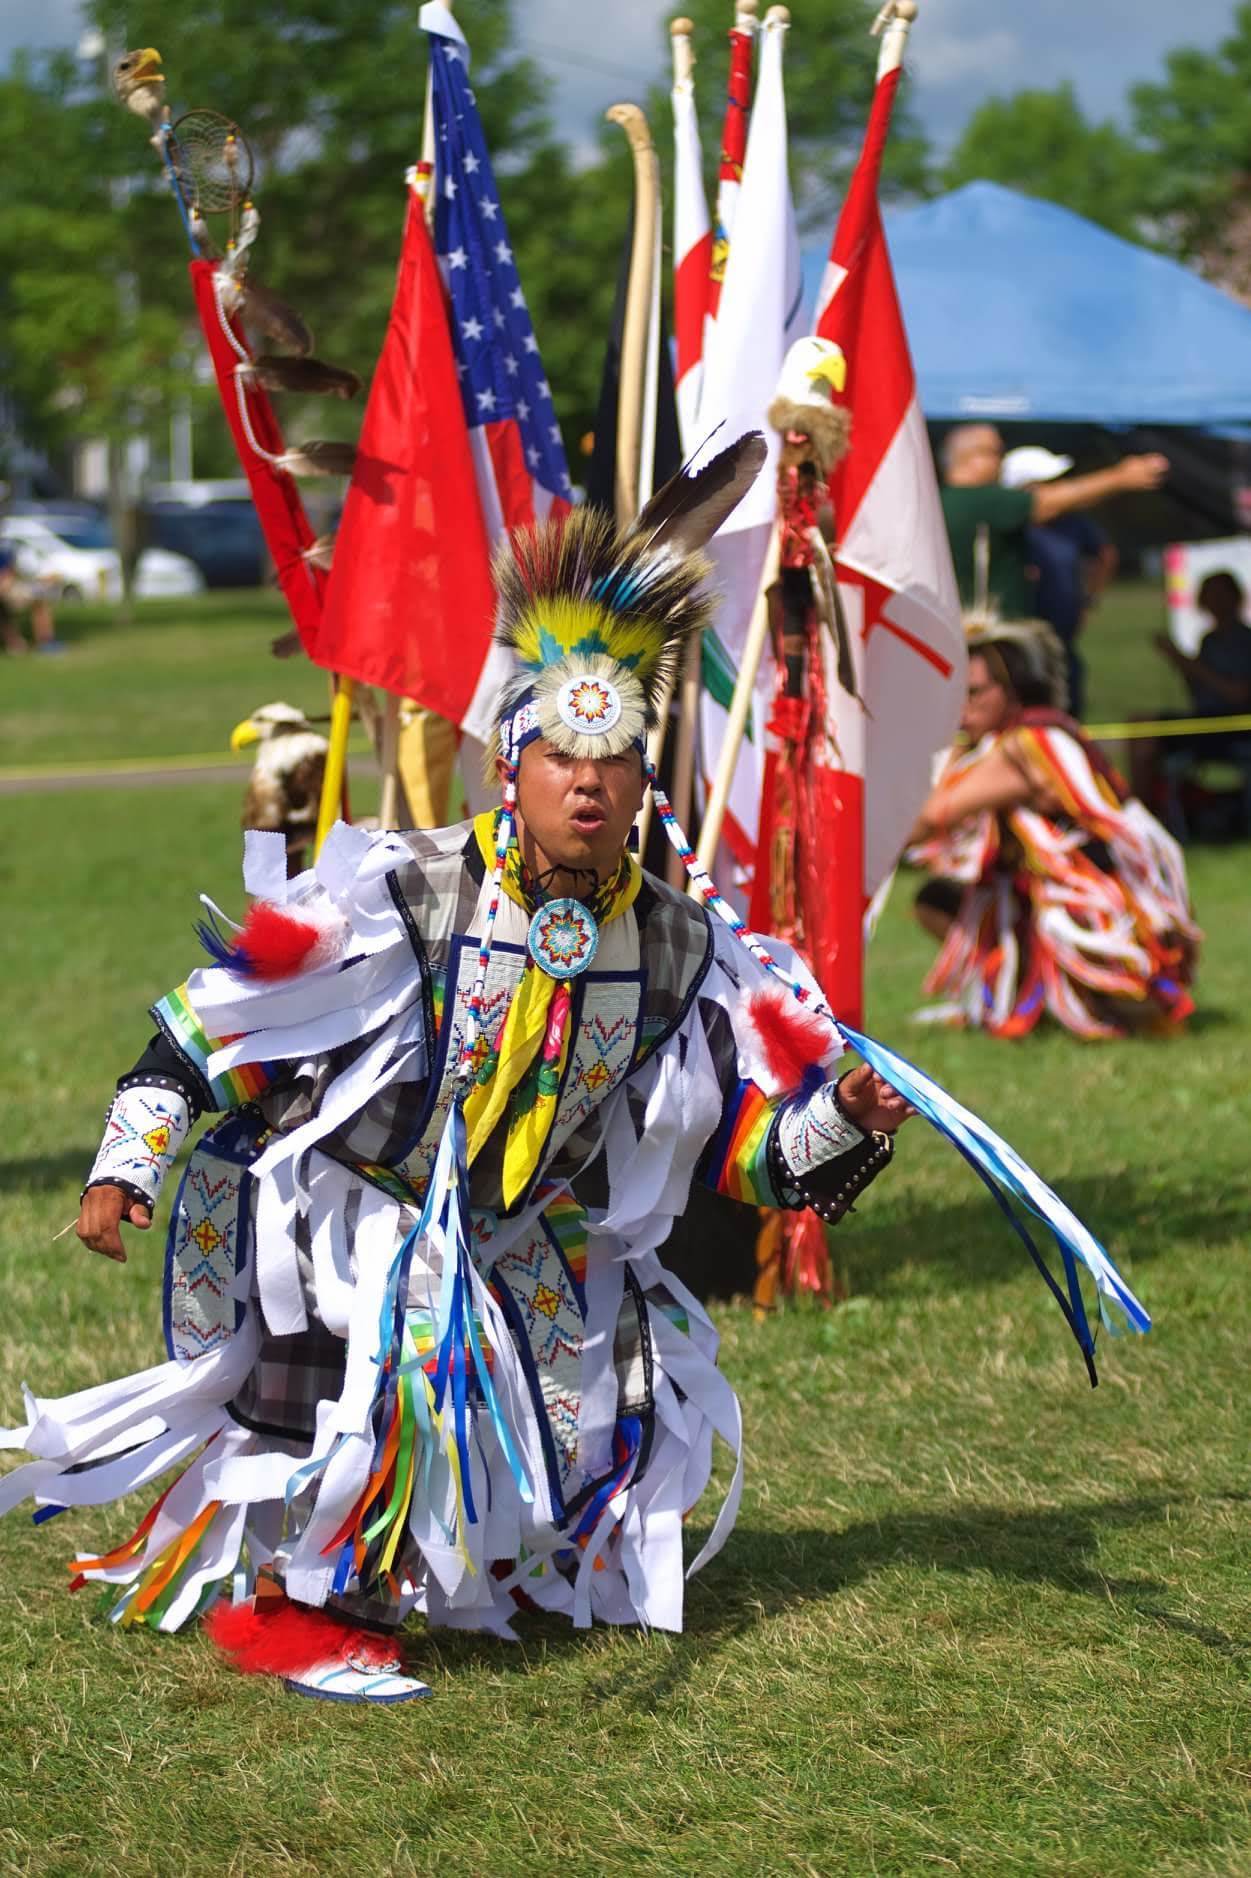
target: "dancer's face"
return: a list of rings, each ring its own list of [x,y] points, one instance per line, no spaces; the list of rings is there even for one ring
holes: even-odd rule
[[[972,744],[1001,728],[1009,713],[1011,702],[1010,693],[996,678],[985,658],[977,653],[969,658],[966,700],[961,723],[962,729]]]
[[[614,873],[643,800],[644,780],[639,752],[632,748],[615,757],[591,759],[563,756],[544,739],[537,739],[522,752],[518,776],[517,836],[525,862],[532,872],[545,872],[554,867],[595,873],[601,883]],[[504,766],[501,760],[496,766],[503,781]]]

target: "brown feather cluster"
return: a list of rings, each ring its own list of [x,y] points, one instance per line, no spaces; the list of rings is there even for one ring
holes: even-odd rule
[[[754,481],[767,456],[763,435],[750,431],[694,475],[679,472],[651,499],[632,526],[620,531],[596,509],[582,506],[564,520],[521,531],[497,552],[493,571],[501,604],[496,639],[516,654],[520,669],[503,689],[498,716],[508,715],[545,664],[569,649],[568,620],[584,608],[589,628],[595,612],[604,616],[602,638],[578,639],[578,656],[607,655],[624,663],[643,687],[648,730],[655,727],[660,702],[678,670],[686,641],[709,623],[714,602],[705,585],[710,566],[703,549]]]
[[[814,403],[797,403],[790,399],[778,397],[769,406],[767,416],[770,426],[784,436],[789,432],[801,433],[809,439],[818,468],[823,476],[828,477],[850,448],[851,421],[849,413],[841,407]]]

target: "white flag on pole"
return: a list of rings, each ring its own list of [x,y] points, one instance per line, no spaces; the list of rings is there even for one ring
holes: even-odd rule
[[[789,179],[783,60],[786,20],[768,17],[761,32],[759,72],[741,184],[734,210],[734,229],[716,319],[707,331],[698,430],[705,441],[700,460],[707,460],[748,429],[762,429],[770,448],[766,466],[711,547],[719,603],[713,632],[706,637],[701,733],[704,778],[714,775],[726,723],[728,696],[724,679],[732,686],[757,594],[775,518],[778,439],[766,419],[788,347],[803,332],[803,295],[798,236]],[[725,827],[725,841],[741,867],[753,866],[764,758],[763,727],[772,697],[773,673],[767,660],[763,665],[748,743],[737,767]]]

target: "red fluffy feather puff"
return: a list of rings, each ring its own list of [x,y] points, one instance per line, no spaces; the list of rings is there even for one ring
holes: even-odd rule
[[[242,927],[232,945],[232,968],[250,977],[271,980],[286,978],[335,957],[342,948],[344,929],[341,920],[336,927],[288,911],[268,901],[258,900],[249,909]]]
[[[204,1627],[214,1645],[230,1658],[235,1668],[246,1674],[298,1675],[328,1658],[338,1657],[359,1644],[376,1648],[379,1638],[353,1628],[324,1611],[291,1603],[287,1598],[271,1598],[256,1606],[252,1600],[236,1605],[223,1601],[212,1608],[204,1618]]]
[[[819,1069],[842,1049],[841,1042],[827,1019],[803,1007],[792,993],[779,987],[760,987],[747,1000],[747,1019],[755,1032],[762,1058],[771,1078],[779,1090],[797,1089],[810,1071]]]

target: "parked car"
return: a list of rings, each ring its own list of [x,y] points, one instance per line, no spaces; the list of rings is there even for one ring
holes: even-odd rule
[[[228,478],[153,484],[144,507],[147,540],[190,557],[196,563],[210,587],[260,586],[269,570],[269,557],[246,479]]]
[[[68,511],[45,509],[36,514],[23,512],[0,517],[0,538],[14,547],[18,571],[24,578],[40,582],[54,601],[69,603],[87,600],[117,601],[122,596],[121,563],[105,518],[77,507]],[[145,548],[137,561],[134,589],[137,598],[183,598],[202,592],[206,581],[190,558],[161,548]]]

